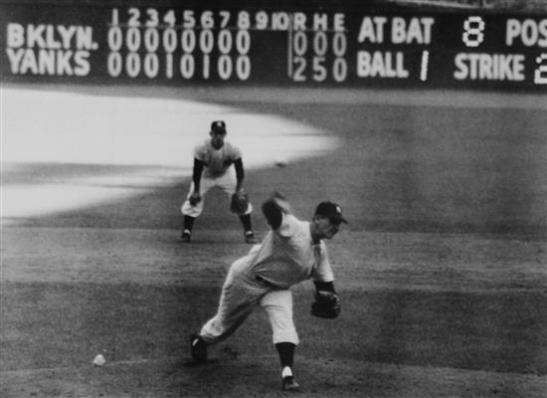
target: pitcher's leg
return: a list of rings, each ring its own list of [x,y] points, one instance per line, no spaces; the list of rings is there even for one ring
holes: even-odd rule
[[[291,290],[275,290],[270,292],[269,292],[261,299],[260,304],[262,308],[266,311],[272,330],[272,335],[273,343],[289,342],[295,345],[299,345],[299,340],[293,320],[293,302]]]
[[[207,344],[213,344],[224,339],[230,335],[241,325],[254,309],[265,291],[264,289],[257,287],[257,285],[247,280],[239,271],[245,268],[245,262],[249,260],[245,257],[234,262],[230,268],[221,292],[217,313],[203,325],[200,331],[200,335]]]
[[[293,370],[295,348],[299,344],[299,340],[294,323],[293,316],[293,307],[292,294],[290,290],[279,290],[270,292],[263,297],[260,304],[265,309],[272,328],[272,339],[278,353],[281,367],[282,390],[298,390],[299,386],[294,377]]]
[[[200,331],[200,335],[208,345],[218,342],[226,338],[234,332],[245,320],[250,314],[256,304],[256,300],[251,295],[247,295],[243,289],[242,291],[237,281],[227,281],[222,290],[217,313],[203,325]]]
[[[222,290],[217,313],[202,326],[199,332],[190,336],[191,346],[191,354],[194,360],[202,363],[207,361],[207,347],[220,341],[228,337],[240,326],[253,310],[259,299],[254,291],[248,289],[238,277],[234,277],[234,265],[237,265],[237,260],[230,269]]]

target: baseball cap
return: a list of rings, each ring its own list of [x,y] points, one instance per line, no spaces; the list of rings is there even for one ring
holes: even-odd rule
[[[337,224],[342,223],[348,223],[346,219],[342,215],[342,210],[341,206],[335,203],[329,201],[326,201],[319,203],[314,214],[329,218],[332,222]]]
[[[218,121],[213,121],[211,125],[211,131],[214,133],[218,133],[225,134],[226,132],[226,126],[225,122],[221,120],[216,120]]]

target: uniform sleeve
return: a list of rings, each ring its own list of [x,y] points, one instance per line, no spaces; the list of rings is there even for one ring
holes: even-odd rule
[[[277,193],[273,193],[275,194],[267,200],[262,204],[262,211],[269,225],[271,226],[272,230],[279,232],[280,229],[288,230],[290,222],[294,223],[295,217],[291,215],[291,210],[289,205],[283,197]],[[290,214],[294,220],[286,218]]]
[[[334,282],[334,274],[330,263],[326,245],[322,240],[318,247],[315,248],[318,250],[317,260],[317,264],[312,273],[312,277],[314,281],[321,282]]]
[[[285,238],[290,237],[297,233],[298,229],[300,226],[300,221],[293,215],[289,213],[286,213],[282,211],[281,216],[282,218],[280,227],[276,231],[277,234]]]
[[[240,158],[238,159],[236,159],[234,165],[236,172],[236,180],[239,182],[243,181],[245,177],[245,174],[242,159]]]
[[[242,158],[242,154],[240,150],[237,146],[231,145],[230,146],[229,158],[234,162],[238,159],[240,159]]]
[[[206,151],[204,146],[203,145],[199,145],[194,148],[194,158],[199,160],[202,162],[206,161],[205,160],[205,153]]]
[[[199,192],[200,183],[204,165],[202,161],[197,159],[198,158],[194,158],[193,172],[192,177],[196,191]]]

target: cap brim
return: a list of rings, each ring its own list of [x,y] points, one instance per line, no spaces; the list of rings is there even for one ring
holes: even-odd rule
[[[333,222],[338,224],[343,223],[348,224],[348,222],[344,217],[340,216],[334,216],[329,219]]]

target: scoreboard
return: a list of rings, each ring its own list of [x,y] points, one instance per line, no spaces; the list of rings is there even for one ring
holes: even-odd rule
[[[267,7],[236,7],[227,5],[203,6],[194,1],[187,7],[183,1],[172,7],[134,6],[59,6],[35,7],[13,4],[0,6],[1,78],[5,81],[62,81],[183,85],[207,84],[300,86],[323,86],[448,87],[543,90],[547,89],[547,15],[514,15],[474,12],[422,12],[418,9],[387,11],[337,8],[305,9],[276,7],[274,1]]]

